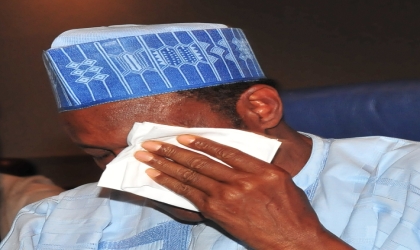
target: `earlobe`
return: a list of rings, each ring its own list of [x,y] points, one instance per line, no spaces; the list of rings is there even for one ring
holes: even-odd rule
[[[237,106],[237,112],[241,117],[248,129],[255,130],[263,132],[267,129],[277,126],[282,118],[282,103],[277,91],[277,90],[267,85],[258,84],[253,86],[247,90],[243,93],[238,101]]]

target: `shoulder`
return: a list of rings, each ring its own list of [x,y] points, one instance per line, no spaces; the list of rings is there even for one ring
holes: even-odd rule
[[[150,228],[154,228],[163,223],[170,226],[174,223],[172,219],[156,210],[147,204],[147,199],[124,192],[97,187],[97,183],[84,185],[32,204],[21,210],[15,220],[12,229],[0,246],[6,249],[35,249],[49,245],[62,246],[68,249],[82,245],[96,245],[101,241],[112,242],[133,237],[136,232],[144,231]]]
[[[87,204],[103,203],[108,191],[105,191],[104,197],[101,197],[101,189],[97,187],[96,183],[90,183],[68,191],[63,192],[58,195],[43,199],[28,205],[21,209],[15,218],[11,229],[9,233],[1,243],[0,248],[11,249],[17,249],[24,242],[30,242],[34,239],[53,221],[56,223],[55,218],[60,217],[64,214],[69,214],[69,208],[73,208],[75,213],[85,210]],[[28,249],[32,249],[30,247],[25,245]]]
[[[419,142],[387,137],[365,137],[349,139],[336,140],[331,152],[335,152],[335,163],[348,160],[355,166],[353,175],[348,174],[341,178],[349,181],[353,196],[347,195],[347,204],[352,204],[351,213],[341,238],[348,242],[353,242],[356,249],[365,247],[364,242],[375,242],[376,247],[385,247],[389,244],[404,246],[411,249],[417,249],[419,245],[418,234],[415,229],[420,217],[420,213],[417,208],[419,200],[420,160],[420,146]],[[372,232],[363,235],[359,232],[368,232]],[[379,237],[380,233],[384,234]]]
[[[341,161],[345,159],[351,162],[359,163],[363,163],[363,165],[377,166],[379,167],[387,165],[399,164],[404,159],[413,162],[418,161],[420,164],[420,143],[418,142],[396,138],[377,136],[371,137],[362,137],[343,139],[335,139],[331,145],[330,152],[329,161]]]
[[[420,142],[411,141],[403,139],[389,137],[379,136],[370,136],[368,137],[360,137],[340,139],[335,139],[333,144],[334,148],[350,148],[355,149],[356,146],[358,151],[360,151],[370,148],[368,149],[374,150],[378,152],[384,152],[382,153],[398,150],[404,150],[409,151],[412,149],[420,148]]]

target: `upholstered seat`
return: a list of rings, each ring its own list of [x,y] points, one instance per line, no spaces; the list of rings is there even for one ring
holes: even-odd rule
[[[294,129],[330,138],[341,138],[363,136],[380,135],[420,141],[420,81],[397,81],[381,83],[371,83],[342,86],[315,88],[285,91],[281,93],[284,106],[284,117],[288,124]]]

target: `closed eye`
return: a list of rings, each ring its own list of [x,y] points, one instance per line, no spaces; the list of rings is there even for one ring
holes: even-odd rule
[[[83,149],[85,152],[86,153],[92,156],[95,161],[100,161],[105,159],[111,156],[115,156],[114,152],[110,150],[106,149],[98,148],[84,147]]]
[[[113,153],[109,152],[106,153],[102,155],[97,156],[93,155],[92,154],[93,159],[99,161],[104,159],[112,155],[114,155]]]

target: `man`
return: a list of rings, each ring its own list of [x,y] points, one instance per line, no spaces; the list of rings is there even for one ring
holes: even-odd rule
[[[188,148],[213,156],[232,168],[192,151],[158,141],[146,141],[141,145],[146,151],[139,151],[134,156],[151,167],[146,172],[153,180],[190,200],[201,213],[196,213],[123,192],[99,188],[93,183],[32,204],[20,211],[9,234],[2,243],[4,249],[253,249],[367,249],[414,249],[420,246],[418,229],[419,213],[419,143],[383,137],[328,140],[312,135],[296,132],[286,125],[282,118],[282,104],[277,92],[265,78],[241,30],[215,24],[171,24],[173,25],[123,26],[68,31],[59,36],[44,56],[65,128],[74,142],[84,149],[103,168],[127,146],[127,136],[135,122],[150,122],[183,127],[231,128],[249,131],[279,140],[283,143],[271,163],[264,162],[237,150],[194,135],[180,135],[177,141]]]

